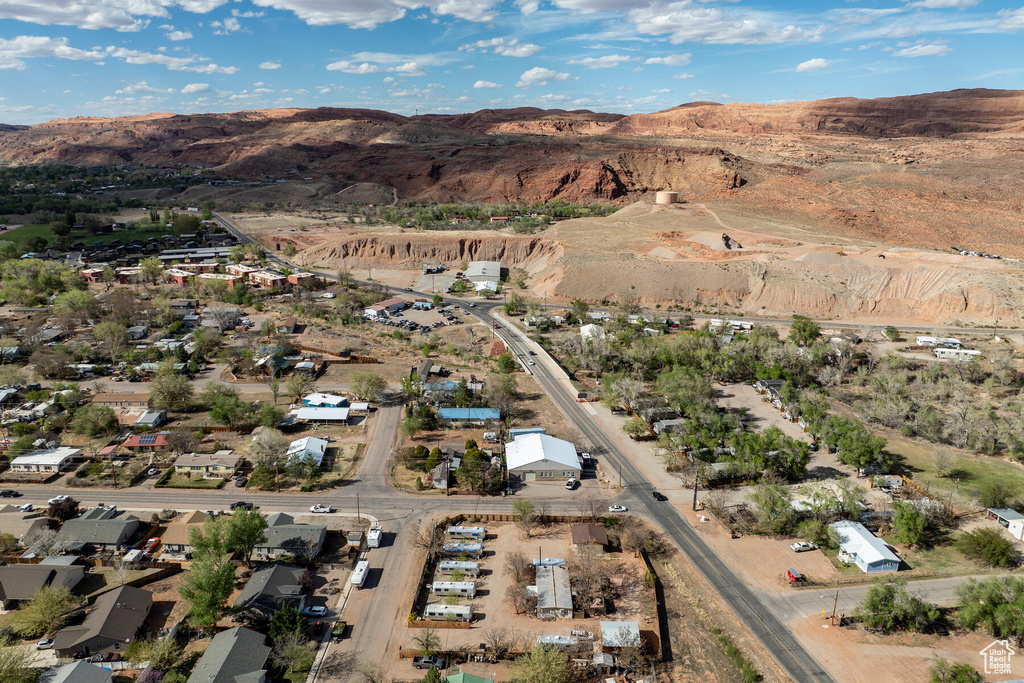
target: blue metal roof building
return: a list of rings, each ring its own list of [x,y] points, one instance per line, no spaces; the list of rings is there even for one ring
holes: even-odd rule
[[[500,411],[492,408],[442,408],[438,410],[438,417],[443,422],[483,423],[489,421],[496,421],[500,419]]]

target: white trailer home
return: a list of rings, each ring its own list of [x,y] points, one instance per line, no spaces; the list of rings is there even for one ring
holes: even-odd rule
[[[957,361],[969,361],[975,358],[981,358],[981,352],[977,350],[964,349],[960,348],[954,348],[936,347],[933,352],[936,357],[942,359],[947,359]]]
[[[442,560],[438,564],[438,573],[446,575],[450,575],[457,571],[468,577],[475,578],[479,575],[480,563],[473,561]]]
[[[444,596],[453,595],[461,597],[475,598],[476,592],[476,585],[474,581],[433,581],[430,592],[434,595]]]
[[[443,550],[443,554],[451,556],[466,555],[472,557],[478,558],[482,556],[485,550],[484,544],[478,543],[453,543],[444,543]]]
[[[361,589],[365,582],[369,569],[369,563],[365,559],[357,562],[356,566],[351,575],[350,580],[350,584]]]
[[[472,620],[472,607],[468,605],[449,605],[436,603],[426,605],[424,610],[423,617],[426,620],[442,621],[452,619],[460,621],[468,622]]]
[[[475,526],[450,526],[447,530],[447,535],[453,539],[465,539],[478,541],[482,541],[486,535],[486,531],[485,527]]]

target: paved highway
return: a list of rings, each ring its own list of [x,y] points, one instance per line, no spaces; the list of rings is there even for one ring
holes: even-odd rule
[[[635,500],[633,510],[639,508],[660,525],[795,681],[830,681],[834,680],[801,645],[786,626],[773,613],[718,557],[671,505],[653,500],[653,486],[615,445],[576,400],[575,393],[553,361],[520,331],[510,326],[502,326],[500,335],[515,354],[524,359],[530,358],[529,351],[535,351],[540,362],[528,368],[544,391],[571,424],[575,425],[594,446],[594,454],[603,458],[621,473],[623,483]],[[401,497],[392,492],[378,500],[382,492],[376,491],[373,499],[367,501],[367,505],[383,505],[384,509],[393,506]],[[477,499],[480,510],[496,508],[507,510],[510,503],[501,499]],[[252,241],[249,237],[224,218],[215,214],[216,220],[242,242]],[[499,321],[490,311],[477,307],[470,310],[486,324],[492,326]],[[292,266],[274,254],[269,254],[270,259],[282,265]],[[446,297],[465,308],[471,302]],[[330,273],[317,273],[333,280],[335,275]]]

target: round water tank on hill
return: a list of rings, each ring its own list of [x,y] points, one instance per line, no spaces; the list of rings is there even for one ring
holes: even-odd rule
[[[673,191],[659,191],[656,195],[656,203],[665,205],[677,203],[678,199],[678,193]]]

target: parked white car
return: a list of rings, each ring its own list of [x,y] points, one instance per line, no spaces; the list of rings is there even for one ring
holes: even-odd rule
[[[620,513],[627,512],[627,507],[620,505],[610,505],[608,508],[608,512],[613,513]]]
[[[316,504],[310,507],[310,512],[315,513],[330,513],[333,511],[331,505],[321,504]]]
[[[802,552],[814,550],[818,549],[818,545],[814,543],[803,541],[799,541],[790,545],[791,550],[795,552]]]

